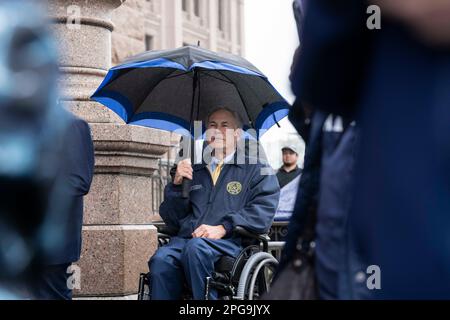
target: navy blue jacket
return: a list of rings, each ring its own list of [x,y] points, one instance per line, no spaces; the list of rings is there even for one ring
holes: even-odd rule
[[[64,264],[78,261],[80,257],[82,236],[83,212],[83,198],[89,191],[94,172],[94,148],[89,125],[83,120],[72,115],[65,144],[63,157],[64,159],[64,187],[69,204],[68,212],[63,213],[67,218],[67,223],[65,223],[65,235],[61,250],[51,256],[47,264]]]
[[[348,236],[349,232],[347,223],[351,208],[354,166],[357,135],[357,130],[349,121],[343,120],[343,132],[327,131],[327,123],[332,115],[316,110],[312,116],[310,138],[307,142],[303,175],[301,179],[295,207],[288,229],[288,235],[279,270],[283,269],[292,256],[298,238],[316,238],[315,263],[319,295],[320,299],[335,299],[349,296],[348,276],[342,271],[346,266],[349,250]],[[296,113],[291,113],[290,120],[300,124],[303,119],[295,117]]]
[[[343,272],[348,278],[345,298],[359,298],[367,296],[366,281],[357,281],[356,274],[364,274],[368,265],[378,265],[381,270],[381,290],[371,290],[371,297],[393,299],[450,298],[449,228],[450,224],[450,107],[450,49],[427,46],[405,25],[384,18],[381,30],[371,31],[365,28],[367,2],[358,0],[339,2],[332,0],[314,0],[309,3],[304,30],[303,53],[297,70],[296,87],[299,97],[317,107],[339,114],[353,114],[356,110],[361,130],[361,141],[356,164],[353,203],[347,224],[349,229],[346,254],[347,266]]]
[[[348,240],[349,230],[347,221],[350,215],[353,192],[355,157],[358,147],[358,128],[348,120],[344,119],[342,129],[335,131],[329,127],[330,120],[337,118],[330,114],[323,127],[321,142],[321,159],[320,188],[317,214],[316,235],[316,270],[320,299],[335,299],[348,297],[349,288],[348,279],[344,271],[347,264],[347,260],[350,250]],[[360,297],[365,292],[360,292]]]
[[[359,165],[356,170],[354,210],[350,223],[357,251],[367,264],[379,264],[381,271],[381,290],[373,290],[374,297],[392,299],[450,299],[450,243],[449,239],[450,217],[450,49],[428,47],[420,43],[401,27],[385,23],[379,35],[371,66],[371,77],[360,106],[362,131]]]
[[[210,172],[206,164],[193,164],[193,178],[189,199],[182,199],[181,194],[181,185],[168,184],[165,189],[165,196],[160,208],[160,214],[168,227],[177,230],[177,235],[184,238],[190,238],[193,231],[202,224],[213,225],[224,225],[227,232],[226,237],[231,236],[232,229],[236,226],[241,226],[251,231],[258,233],[268,232],[273,220],[279,200],[279,186],[275,174],[261,174],[261,169],[272,169],[262,164],[249,164],[247,159],[246,164],[236,164],[236,154],[234,160],[225,164],[215,186],[213,185]]]

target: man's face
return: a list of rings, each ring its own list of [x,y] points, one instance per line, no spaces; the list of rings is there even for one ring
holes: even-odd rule
[[[282,153],[283,164],[289,166],[296,164],[298,159],[298,155],[293,151],[289,149],[284,149],[283,148]]]
[[[225,110],[218,110],[211,115],[208,120],[207,127],[206,139],[208,144],[209,145],[216,150],[224,150],[224,149],[228,152],[235,149],[237,139],[239,136],[239,129],[237,128],[236,121],[233,115],[229,112]]]

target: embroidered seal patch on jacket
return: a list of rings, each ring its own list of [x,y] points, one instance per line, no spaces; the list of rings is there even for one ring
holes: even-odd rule
[[[236,181],[232,181],[227,184],[227,189],[228,193],[233,194],[231,195],[236,195],[240,193],[242,189],[242,186],[240,182]]]

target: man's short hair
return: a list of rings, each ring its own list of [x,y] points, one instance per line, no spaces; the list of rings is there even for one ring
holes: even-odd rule
[[[232,109],[227,107],[224,107],[220,106],[222,107],[217,107],[213,109],[213,110],[209,112],[206,118],[206,124],[210,123],[209,122],[209,117],[210,119],[211,115],[218,111],[226,111],[232,114],[235,121],[236,127],[242,129],[243,127],[243,122],[241,117],[239,113]]]

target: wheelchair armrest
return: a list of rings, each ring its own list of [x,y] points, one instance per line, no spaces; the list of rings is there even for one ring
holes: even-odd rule
[[[175,236],[177,233],[177,231],[173,229],[168,227],[165,225],[155,225],[157,229],[158,233],[158,237],[160,235],[163,237],[168,237]]]
[[[270,241],[270,237],[266,234],[259,234],[244,228],[240,226],[236,226],[233,230],[234,233],[242,237],[253,239],[257,240],[258,241],[263,244],[263,251],[268,252],[268,242]]]

